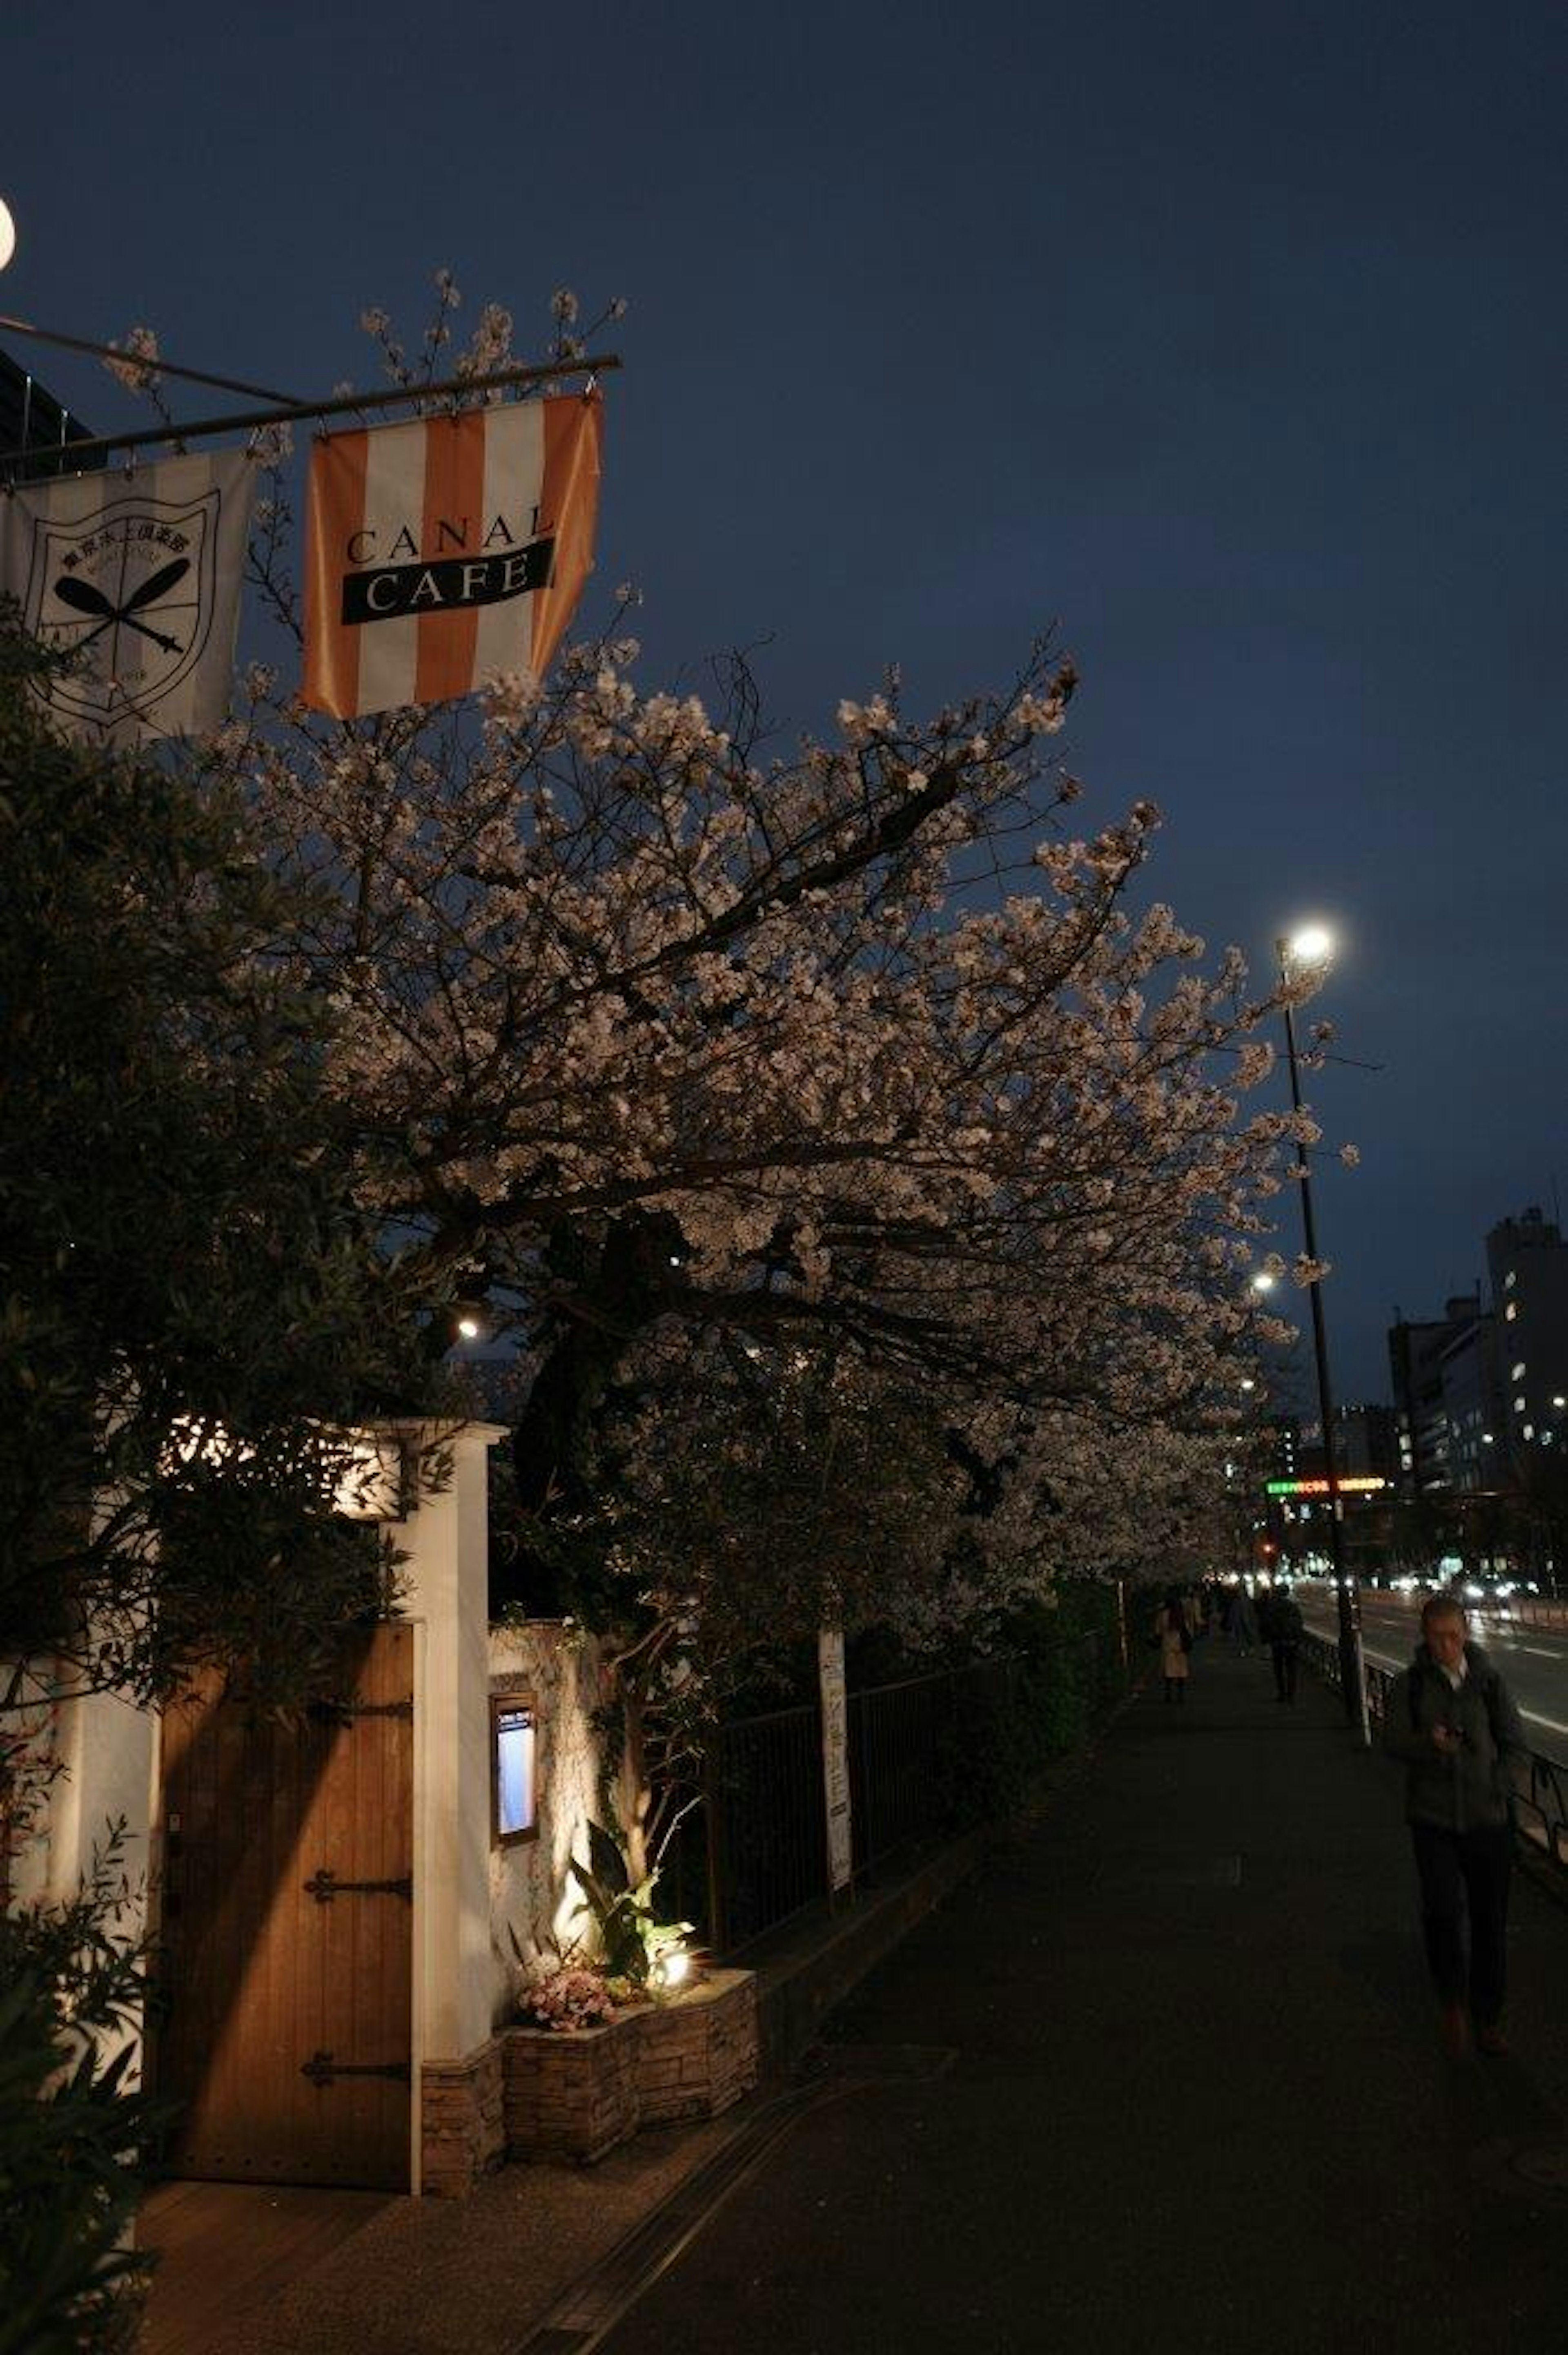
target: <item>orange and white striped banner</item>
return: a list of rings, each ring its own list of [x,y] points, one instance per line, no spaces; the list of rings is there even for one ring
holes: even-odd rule
[[[590,567],[599,489],[601,402],[594,394],[530,400],[324,437],[313,450],[307,511],[304,703],[343,719],[462,696],[502,671],[545,671],[566,629]]]

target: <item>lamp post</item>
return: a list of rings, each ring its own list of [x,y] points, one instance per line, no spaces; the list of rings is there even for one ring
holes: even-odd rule
[[[1308,1285],[1330,1521],[1330,1558],[1337,1598],[1341,1684],[1347,1717],[1357,1727],[1362,1746],[1370,1745],[1358,1582],[1345,1563],[1342,1539],[1342,1502],[1339,1485],[1334,1414],[1320,1279],[1314,1276]],[[1326,932],[1314,926],[1276,943],[1281,985],[1287,985],[1294,974],[1327,967],[1332,956],[1333,942]],[[1307,1259],[1315,1264],[1318,1255],[1308,1152],[1304,1142],[1297,1138],[1297,1166]],[[1287,997],[1283,1007],[1293,1111],[1299,1115],[1302,1109],[1293,1009]]]

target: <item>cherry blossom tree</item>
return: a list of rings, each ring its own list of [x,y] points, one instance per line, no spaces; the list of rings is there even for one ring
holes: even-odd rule
[[[1257,1316],[1244,1278],[1298,1123],[1240,1108],[1271,1062],[1239,958],[1213,959],[1163,904],[1134,905],[1160,815],[1148,802],[1076,836],[1065,821],[1081,788],[1054,755],[1076,679],[1071,660],[1043,640],[1001,689],[916,717],[893,678],[864,700],[843,700],[829,732],[781,745],[744,664],[720,670],[713,700],[638,690],[624,597],[606,635],[567,655],[550,679],[501,678],[482,703],[337,726],[308,714],[264,671],[250,676],[250,708],[210,749],[210,771],[248,793],[281,861],[322,912],[291,943],[298,970],[340,1016],[326,1081],[360,1144],[362,1189],[425,1283],[484,1298],[527,1346],[534,1375],[516,1435],[518,1495],[534,1513],[584,1508],[593,1430],[650,1336],[725,1334],[777,1354],[797,1346],[977,1403],[1105,1418],[1109,1431],[1182,1426],[1233,1380]],[[257,554],[257,574],[284,622],[294,622],[281,474]],[[367,320],[404,382],[429,381],[457,296],[447,278],[421,361],[410,365],[380,314]],[[511,323],[492,305],[459,369],[508,357]],[[575,304],[560,296],[554,357],[574,359]]]

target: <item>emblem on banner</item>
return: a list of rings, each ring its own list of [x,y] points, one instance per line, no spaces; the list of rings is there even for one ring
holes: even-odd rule
[[[181,684],[201,661],[213,626],[214,555],[219,493],[217,488],[178,504],[152,496],[122,500],[77,526],[36,517],[23,613],[31,634],[67,652],[93,656],[49,683],[49,700],[56,709],[90,726],[111,728],[132,709],[143,716]]]
[[[17,601],[27,633],[75,659],[69,669],[36,682],[58,727],[79,740],[117,746],[217,728],[226,716],[256,469],[246,451],[230,451],[168,459],[136,474],[88,474],[16,488],[0,496],[0,589]]]

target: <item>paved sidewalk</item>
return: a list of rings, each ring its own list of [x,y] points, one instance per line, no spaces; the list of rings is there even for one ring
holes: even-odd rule
[[[1522,1878],[1515,1883],[1510,2061],[1454,2063],[1441,2058],[1418,1947],[1397,1771],[1353,1748],[1331,1697],[1308,1681],[1294,1710],[1275,1704],[1266,1660],[1235,1661],[1213,1639],[1200,1646],[1185,1707],[1141,1695],[1038,1821],[901,1947],[832,2023],[847,2091],[810,2113],[602,2342],[608,2355],[859,2355],[885,2346],[906,2355],[1027,2355],[1061,2347],[1099,2355],[1364,2349],[1394,2355],[1531,2355],[1568,2346],[1568,1911]]]

